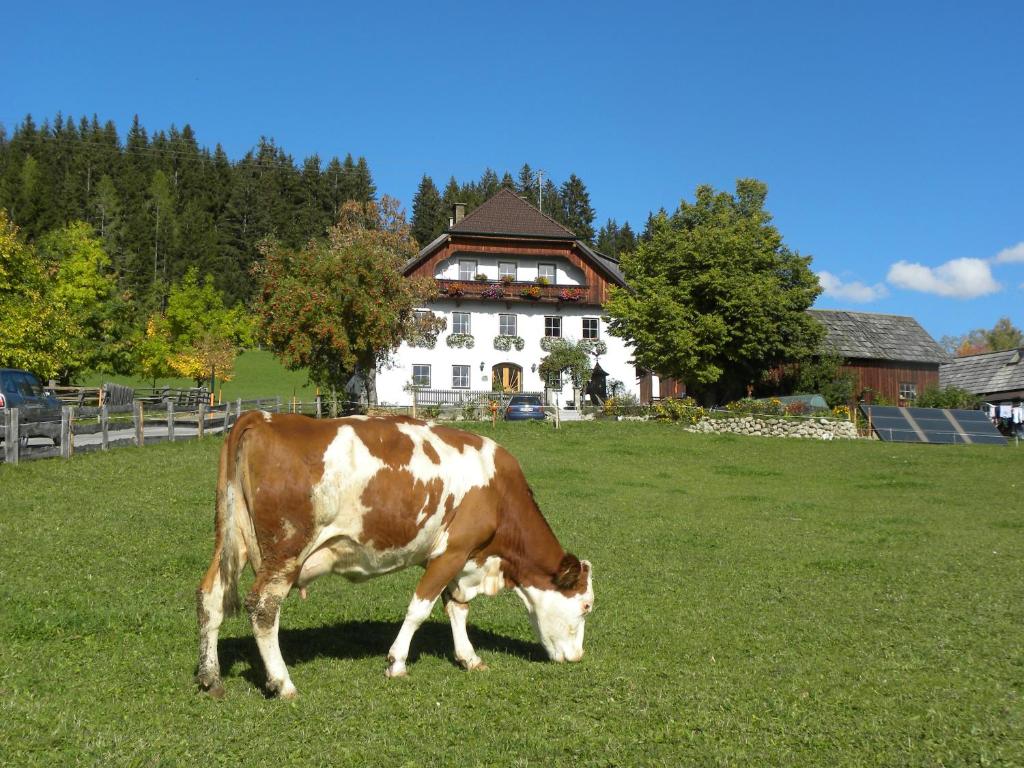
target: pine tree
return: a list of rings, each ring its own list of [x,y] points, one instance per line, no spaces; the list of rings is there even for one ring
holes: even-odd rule
[[[424,174],[413,200],[411,230],[412,235],[420,247],[427,245],[444,230],[444,207],[439,193],[436,186],[430,176]]]
[[[537,206],[537,180],[536,176],[528,163],[524,163],[520,170],[516,187],[516,191],[519,196],[529,201],[532,205]]]
[[[593,221],[595,217],[595,212],[590,203],[589,195],[581,179],[572,173],[569,178],[561,187],[562,208],[564,217],[563,223],[579,237],[588,242],[592,241],[594,237]]]

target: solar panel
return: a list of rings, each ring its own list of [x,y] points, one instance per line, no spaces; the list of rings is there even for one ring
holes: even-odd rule
[[[920,442],[942,444],[991,444],[1006,445],[1006,440],[982,411],[862,405],[860,409],[875,433],[882,441]]]

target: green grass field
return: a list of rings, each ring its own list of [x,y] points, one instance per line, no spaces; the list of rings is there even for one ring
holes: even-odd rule
[[[248,350],[239,355],[235,363],[235,374],[232,380],[222,385],[223,398],[227,400],[280,396],[285,402],[294,396],[301,401],[311,402],[315,396],[315,386],[308,384],[306,371],[295,372],[286,370],[271,352],[264,350]],[[91,373],[83,377],[79,384],[88,387],[97,387],[109,382],[140,388],[149,388],[155,386],[151,379]],[[180,378],[163,378],[157,380],[157,387],[185,388],[195,386],[192,380]],[[219,382],[217,390],[222,390]]]
[[[212,549],[212,512],[218,439],[0,467],[3,609],[0,613],[0,765],[93,765],[728,766],[1008,766],[1024,764],[1024,449],[793,441],[688,434],[671,425],[652,423],[566,423],[559,433],[541,424],[500,425],[492,434],[520,458],[542,508],[565,546],[595,564],[596,609],[587,626],[586,657],[578,666],[544,663],[522,607],[512,593],[473,601],[469,634],[490,671],[465,674],[454,665],[449,628],[439,607],[413,640],[409,679],[386,680],[385,658],[419,574],[409,571],[362,585],[327,578],[313,584],[307,602],[291,596],[284,606],[280,643],[301,697],[293,703],[264,699],[262,667],[246,619],[227,619],[220,645],[227,695],[220,703],[198,693],[192,680],[197,650],[193,594]]]

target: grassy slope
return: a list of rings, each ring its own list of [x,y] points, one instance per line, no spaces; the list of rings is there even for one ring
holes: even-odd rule
[[[273,354],[265,350],[248,350],[236,358],[234,378],[223,385],[223,397],[228,400],[280,396],[284,401],[296,396],[299,400],[311,401],[315,396],[315,387],[308,384],[307,375],[304,371],[295,372],[286,370]],[[154,386],[151,380],[101,374],[89,374],[80,382],[82,386],[93,387],[112,382],[140,388],[148,388]],[[194,381],[178,378],[158,379],[157,386],[181,387],[194,387]]]
[[[567,547],[594,561],[597,602],[587,630],[587,656],[579,666],[541,663],[523,610],[512,595],[474,600],[469,633],[491,671],[466,674],[453,667],[450,634],[439,607],[414,640],[410,679],[386,681],[385,658],[418,574],[407,572],[359,586],[328,578],[314,584],[307,602],[290,597],[283,614],[282,647],[301,695],[294,704],[264,700],[256,647],[242,618],[227,620],[220,645],[228,696],[219,704],[196,693],[191,680],[196,656],[193,593],[212,547],[211,517],[217,441],[154,447],[0,468],[3,607],[0,625],[0,764],[171,764],[608,765],[1007,765],[1024,763],[1024,488],[1024,454],[1020,449],[958,448],[870,443],[822,443],[686,434],[669,424],[622,424],[500,425],[495,436],[519,456],[544,511]]]

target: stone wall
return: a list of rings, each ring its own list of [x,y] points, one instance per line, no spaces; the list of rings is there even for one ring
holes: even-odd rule
[[[834,439],[854,439],[858,437],[855,425],[851,421],[821,418],[781,418],[746,416],[725,418],[704,418],[696,424],[686,429],[691,432],[712,433],[729,433],[778,437],[785,437],[829,440]]]

